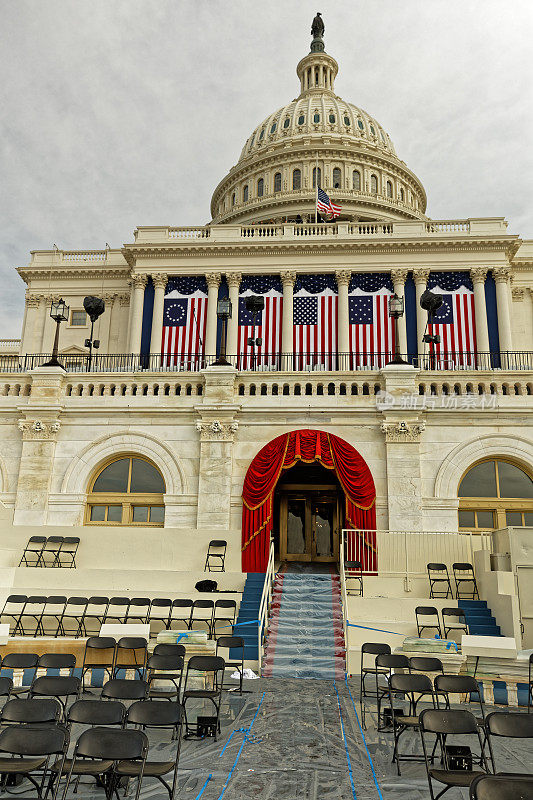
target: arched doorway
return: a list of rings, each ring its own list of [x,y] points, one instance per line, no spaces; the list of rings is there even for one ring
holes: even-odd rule
[[[262,572],[266,570],[270,538],[274,528],[276,499],[283,493],[284,481],[280,486],[280,492],[276,495],[276,488],[284,473],[299,465],[319,465],[330,475],[328,489],[338,497],[341,491],[343,522],[350,529],[375,531],[375,489],[373,479],[366,462],[354,448],[340,437],[321,431],[304,429],[290,432],[277,437],[262,448],[253,460],[246,474],[243,490],[242,545],[242,567],[244,572]],[[322,557],[332,559],[339,554],[335,549],[334,527],[338,532],[341,519],[338,511],[336,522],[331,507],[315,509],[314,518],[304,495],[305,509],[300,508],[303,530],[295,529],[293,539],[300,535],[300,550],[305,545],[305,555],[310,559],[319,552],[326,553]],[[321,526],[318,545],[313,543],[312,526]],[[302,514],[312,517],[308,527]],[[375,569],[375,564],[366,564],[367,569]],[[315,473],[321,481],[324,473]],[[294,472],[296,477],[306,474]],[[372,546],[366,550],[376,552]]]

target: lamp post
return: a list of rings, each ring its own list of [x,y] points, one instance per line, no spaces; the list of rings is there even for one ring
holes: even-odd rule
[[[398,326],[398,320],[404,313],[404,299],[395,293],[389,297],[389,302],[388,306],[389,316],[395,320],[395,354],[392,360],[387,363],[389,364],[409,364],[402,357],[400,353],[400,348]]]
[[[232,317],[232,304],[230,298],[222,298],[217,300],[217,318],[222,319],[222,331],[220,351],[219,355],[214,364],[214,366],[232,366],[226,357],[227,320]]]
[[[84,308],[91,321],[91,328],[90,337],[86,339],[84,344],[89,350],[87,365],[87,371],[90,371],[92,363],[92,350],[100,348],[100,340],[93,338],[94,324],[95,322],[103,313],[105,309],[105,303],[103,299],[93,296],[86,296],[83,302]]]
[[[56,323],[56,328],[51,360],[41,366],[59,367],[64,368],[59,362],[57,358],[58,353],[59,335],[60,323],[68,319],[69,308],[61,298],[60,300],[51,302],[50,316]]]

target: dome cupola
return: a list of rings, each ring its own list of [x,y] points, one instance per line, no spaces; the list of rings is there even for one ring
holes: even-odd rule
[[[422,184],[397,156],[391,139],[379,123],[368,113],[336,95],[334,84],[338,71],[337,61],[326,52],[323,39],[324,25],[321,15],[317,13],[311,28],[312,40],[310,52],[299,62],[296,69],[300,84],[299,96],[267,117],[248,137],[237,163],[215,189],[211,203],[212,222],[216,224],[305,221],[314,221],[317,182],[341,208],[341,219],[356,221],[380,221],[425,219],[426,197]]]

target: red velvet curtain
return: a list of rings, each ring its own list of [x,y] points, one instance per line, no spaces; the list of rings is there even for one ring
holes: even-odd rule
[[[317,461],[324,467],[335,471],[345,495],[346,507],[346,527],[374,531],[376,526],[375,513],[375,487],[369,468],[356,450],[344,440],[332,434],[313,430],[298,430],[277,437],[262,448],[254,459],[247,472],[243,489],[242,542],[242,569],[246,572],[266,572],[268,560],[268,546],[272,529],[273,497],[275,488],[282,471],[293,466],[299,461],[310,463]],[[358,542],[355,548],[367,571],[375,571],[376,565],[375,534],[370,533]]]

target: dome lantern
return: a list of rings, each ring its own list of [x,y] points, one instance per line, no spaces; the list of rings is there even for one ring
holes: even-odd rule
[[[326,54],[323,36],[325,27],[319,11],[312,23],[311,32],[313,39],[311,45],[310,53],[300,61],[297,67],[297,72],[301,85],[301,96],[310,91],[325,92],[323,91],[334,92],[334,80],[338,72],[338,64],[332,57]]]

